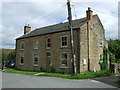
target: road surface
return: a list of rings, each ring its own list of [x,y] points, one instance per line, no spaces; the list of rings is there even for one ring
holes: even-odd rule
[[[2,88],[116,88],[112,86],[98,81],[90,79],[82,80],[71,80],[58,78],[50,77],[43,77],[31,75],[16,74],[8,73],[2,73]]]

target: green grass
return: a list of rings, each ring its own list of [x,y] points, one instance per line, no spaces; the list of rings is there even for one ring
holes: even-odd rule
[[[24,74],[29,75],[33,75],[39,73],[37,72],[24,71],[12,69],[7,69],[4,71],[1,72],[11,73]]]
[[[38,76],[45,76],[52,77],[56,77],[68,79],[88,79],[102,76],[109,76],[112,74],[108,71],[101,71],[97,72],[86,72],[83,74],[76,74],[72,75],[70,74],[66,74],[52,73],[47,73],[41,74]]]
[[[41,76],[54,77],[62,78],[67,79],[89,79],[102,76],[108,76],[112,74],[108,71],[100,71],[98,72],[85,72],[82,74],[73,74],[75,75],[70,74],[66,74],[54,73],[43,73],[38,76]],[[41,72],[36,72],[24,71],[12,69],[8,69],[2,72],[11,73],[24,74],[29,75],[33,75]]]

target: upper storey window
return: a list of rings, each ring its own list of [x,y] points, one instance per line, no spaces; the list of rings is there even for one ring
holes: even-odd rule
[[[38,49],[38,40],[35,40],[34,43],[34,49]]]
[[[102,39],[99,39],[99,46],[103,46],[103,42]]]
[[[23,50],[24,50],[25,44],[24,46],[24,42],[21,42],[20,45],[20,49]]]
[[[51,46],[51,40],[49,36],[46,40],[46,48],[50,48]]]
[[[66,36],[62,36],[61,39],[61,47],[67,47],[68,45],[68,37]]]

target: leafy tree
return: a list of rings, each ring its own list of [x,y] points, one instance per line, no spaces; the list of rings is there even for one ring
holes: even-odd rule
[[[2,61],[2,50],[0,50],[0,64]]]
[[[112,62],[120,62],[120,40],[118,39],[113,40],[113,39],[108,40],[108,48],[110,52],[113,54],[110,54],[110,57]],[[115,59],[115,58],[117,58]],[[116,59],[118,59],[116,60]]]
[[[103,49],[103,60],[100,64],[102,70],[107,70],[108,68],[108,52],[109,52],[107,48],[105,46]]]
[[[16,55],[16,51],[15,50],[11,50],[7,55],[7,58],[10,59],[15,59]]]
[[[1,49],[0,51],[0,64],[1,62],[3,66],[4,65],[6,60],[6,55]]]
[[[116,62],[117,62],[117,61],[114,54],[113,53],[109,53],[109,58],[110,62],[114,62],[112,63]]]

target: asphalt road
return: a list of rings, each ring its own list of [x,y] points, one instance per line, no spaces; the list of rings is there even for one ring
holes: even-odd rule
[[[102,77],[95,78],[92,80],[96,80],[110,85],[114,86],[118,88],[120,88],[120,83],[116,83],[119,81],[120,81],[120,76],[106,76]]]
[[[14,74],[11,73],[2,73],[2,88],[116,88],[112,86],[98,81],[89,79],[85,80],[71,80],[58,78],[50,77],[42,77],[31,75]]]

